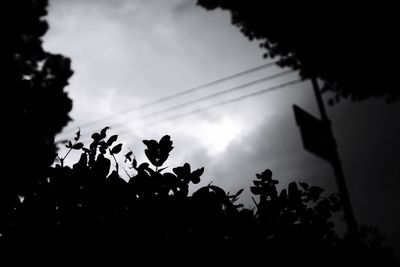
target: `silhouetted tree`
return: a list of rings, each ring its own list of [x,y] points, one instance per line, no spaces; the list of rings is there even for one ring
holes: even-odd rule
[[[347,2],[312,3],[281,1],[206,0],[197,0],[197,4],[209,10],[220,8],[230,12],[232,23],[236,26],[251,40],[261,40],[260,46],[267,50],[265,57],[279,57],[278,66],[287,66],[300,71],[302,78],[317,77],[325,81],[325,89],[334,92],[334,96],[330,101],[337,102],[342,97],[349,98],[354,101],[358,101],[373,97],[384,97],[389,101],[399,100],[400,95],[397,82],[397,67],[399,63],[397,33],[398,18],[394,4],[371,2],[354,5]]]
[[[2,143],[2,148],[7,152],[7,156],[2,158],[2,170],[9,169],[8,173],[0,178],[0,235],[7,226],[7,218],[13,215],[13,211],[18,200],[17,195],[25,195],[33,192],[36,185],[47,178],[48,167],[53,163],[56,155],[56,147],[54,143],[54,137],[70,119],[68,114],[72,107],[72,102],[63,90],[73,72],[70,67],[70,60],[61,55],[56,55],[44,51],[41,39],[49,27],[44,18],[47,13],[46,9],[48,4],[47,0],[19,0],[17,1],[6,1],[2,8],[2,17],[7,19],[2,36],[2,46],[1,50],[4,69],[2,77],[2,111],[4,132],[5,136]]]

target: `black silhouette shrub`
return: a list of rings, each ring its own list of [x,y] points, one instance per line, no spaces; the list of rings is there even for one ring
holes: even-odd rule
[[[376,240],[366,243],[367,238],[340,239],[335,233],[331,215],[341,209],[339,194],[332,194],[326,197],[322,196],[323,189],[303,183],[291,183],[278,194],[276,186],[279,182],[273,179],[270,169],[257,175],[250,190],[259,199],[254,210],[245,209],[241,204],[236,203],[243,189],[233,195],[212,184],[202,187],[189,196],[189,185],[199,183],[204,167],[193,171],[188,163],[168,171],[164,164],[173,148],[171,138],[167,135],[158,140],[145,140],[145,153],[150,163],[138,163],[131,150],[125,154],[123,163],[118,162],[116,155],[122,152],[122,144],[117,142],[118,137],[114,135],[107,137],[108,126],[100,132],[92,134],[92,142],[87,148],[80,140],[79,130],[74,140],[66,143],[68,151],[65,157],[58,157],[59,163],[50,169],[48,180],[38,183],[30,195],[21,200],[11,221],[9,231],[2,234],[2,247],[13,252],[35,251],[39,255],[68,255],[72,257],[90,256],[98,260],[106,256],[125,257],[167,260],[171,258],[178,260],[191,255],[199,257],[205,253],[208,259],[218,258],[226,262],[233,262],[242,257],[249,263],[319,263],[324,257],[333,258],[329,263],[342,264],[345,256],[356,255],[356,260],[365,259],[370,250],[381,256],[383,250]],[[64,165],[65,158],[72,151],[78,151],[82,153],[78,162],[71,167]],[[124,180],[119,173],[123,169],[130,178]]]

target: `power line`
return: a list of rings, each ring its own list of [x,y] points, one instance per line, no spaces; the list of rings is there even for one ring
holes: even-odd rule
[[[154,122],[150,125],[146,125],[139,128],[139,129],[148,127],[156,124],[163,123],[169,121],[175,120],[179,118],[184,117],[205,111],[210,109],[240,101],[249,98],[253,97],[270,92],[290,86],[304,81],[301,79],[297,79],[292,81],[291,81],[263,89],[252,93],[246,94],[242,96],[230,99],[216,103],[200,108],[187,112],[173,116],[168,117]],[[123,134],[126,132],[131,132],[132,130],[127,129],[127,130],[117,133],[119,134]]]
[[[226,100],[216,103],[200,108],[192,110],[188,112],[183,113],[172,116],[153,122],[149,125],[145,125],[138,128],[139,129],[146,128],[152,126],[156,124],[167,122],[173,120],[205,111],[214,108],[243,100],[249,98],[253,97],[287,87],[302,82],[301,78],[295,80],[283,83],[273,86],[254,92],[237,97]],[[129,129],[119,132],[118,135],[124,134],[127,132],[133,132]],[[80,141],[83,142],[88,141],[89,138],[86,138]],[[83,136],[87,136],[90,134],[86,134]],[[121,126],[126,126],[125,124]],[[57,141],[60,142],[62,141]]]
[[[167,96],[144,104],[139,106],[130,108],[108,116],[104,117],[100,119],[85,123],[78,126],[66,129],[63,133],[65,133],[77,130],[78,128],[82,128],[102,122],[130,112],[143,109],[156,104],[178,97],[189,94],[202,89],[242,76],[256,71],[274,66],[276,60],[271,62],[267,63],[260,66],[256,67],[237,73],[215,80],[192,88],[181,91],[177,93],[173,94]]]
[[[259,79],[240,85],[212,94],[202,97],[186,102],[173,106],[172,106],[143,115],[132,118],[129,120],[141,120],[152,117],[157,115],[162,114],[188,106],[195,104],[195,103],[203,101],[234,92],[256,84],[268,81],[294,72],[293,70],[289,70],[278,73]],[[108,126],[112,126],[113,129],[123,126],[127,121],[123,122],[114,124],[106,123]],[[81,135],[85,136],[86,134]],[[101,129],[96,129],[99,130]]]
[[[140,116],[131,119],[134,120],[140,120],[151,117],[168,112],[175,110],[203,101],[207,100],[236,91],[240,90],[253,85],[271,80],[288,74],[294,72],[293,70],[290,70],[275,74],[274,74],[270,76],[259,79],[231,88],[212,94],[186,102],[170,107],[153,112]],[[119,126],[125,124],[123,123],[120,123],[112,125],[114,129]]]

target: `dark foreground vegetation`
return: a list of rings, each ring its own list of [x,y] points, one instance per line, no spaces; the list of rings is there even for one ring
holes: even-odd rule
[[[358,233],[340,238],[336,235],[332,215],[341,210],[341,201],[338,194],[325,195],[323,189],[303,183],[290,182],[287,189],[277,190],[278,181],[273,178],[270,169],[257,175],[250,190],[257,199],[255,208],[250,210],[237,203],[241,191],[231,194],[212,184],[202,187],[189,196],[189,185],[199,183],[204,169],[192,170],[188,163],[173,169],[163,166],[173,148],[169,135],[162,137],[160,141],[150,140],[143,141],[147,148],[145,154],[150,163],[137,163],[132,151],[126,153],[124,162],[118,162],[116,155],[122,152],[122,144],[117,142],[117,135],[107,137],[107,127],[100,132],[92,135],[92,143],[86,147],[79,141],[80,133],[76,133],[74,141],[65,143],[70,151],[81,151],[80,160],[71,167],[64,165],[65,157],[59,157],[59,163],[50,169],[47,180],[37,184],[31,194],[19,199],[7,230],[2,237],[3,251],[24,253],[33,252],[44,257],[57,255],[75,258],[92,257],[99,259],[110,256],[142,259],[145,254],[148,260],[187,257],[204,257],[231,262],[241,259],[251,263],[276,263],[319,264],[336,266],[347,263],[368,264],[374,263],[378,266],[393,265],[389,249],[382,246],[380,236],[364,226]],[[124,180],[120,174],[122,169],[130,178]]]
[[[1,162],[2,174],[0,181],[0,262],[2,266],[15,265],[22,261],[31,264],[56,258],[52,265],[60,265],[71,259],[74,265],[81,265],[79,259],[85,258],[93,265],[107,259],[115,261],[126,260],[126,265],[144,265],[157,261],[169,266],[180,263],[193,264],[201,261],[214,266],[216,258],[224,265],[231,263],[250,265],[256,263],[267,266],[292,264],[299,265],[337,266],[347,264],[386,266],[395,266],[390,250],[382,245],[382,239],[376,230],[361,226],[357,232],[340,237],[336,234],[332,216],[342,210],[339,194],[327,194],[319,187],[293,182],[278,193],[277,182],[269,169],[257,175],[250,190],[255,197],[256,205],[253,209],[244,208],[238,201],[241,191],[232,194],[213,184],[202,187],[189,195],[189,185],[199,183],[204,169],[192,170],[188,163],[174,168],[166,168],[165,163],[173,147],[169,135],[157,140],[145,140],[145,153],[149,163],[138,163],[132,152],[126,153],[123,161],[117,159],[123,148],[115,136],[107,136],[107,128],[92,135],[92,143],[86,145],[80,142],[80,132],[76,133],[74,140],[65,144],[72,151],[81,153],[80,159],[72,166],[65,166],[65,157],[58,157],[59,162],[52,166],[57,150],[54,138],[71,119],[68,114],[72,107],[72,101],[64,90],[72,73],[70,60],[64,56],[45,52],[41,39],[49,27],[43,18],[47,13],[48,0],[5,1],[3,12],[8,21],[3,33],[2,62],[5,70],[2,77],[3,114],[2,149],[4,156]],[[393,100],[398,99],[398,92],[391,87],[381,92],[349,90],[354,83],[348,76],[336,71],[331,72],[317,59],[325,57],[306,57],[307,53],[292,44],[298,44],[297,39],[274,38],[268,34],[258,34],[258,27],[252,28],[248,18],[259,18],[241,10],[233,12],[236,20],[250,37],[261,39],[268,37],[270,41],[263,44],[271,57],[275,54],[282,57],[280,65],[303,70],[303,77],[316,76],[326,81],[341,96],[353,95],[355,100],[362,100],[372,96],[385,96]],[[218,7],[210,1],[198,1],[211,4],[210,9]],[[235,6],[228,6],[223,9],[236,10]],[[123,179],[121,173],[128,175],[130,179]]]

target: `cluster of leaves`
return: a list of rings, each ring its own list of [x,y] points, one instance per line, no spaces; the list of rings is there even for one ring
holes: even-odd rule
[[[332,213],[340,209],[340,199],[336,193],[322,198],[322,188],[301,183],[300,188],[294,182],[278,194],[276,186],[279,181],[272,179],[272,171],[267,170],[257,175],[250,190],[259,200],[255,210],[244,209],[242,204],[236,204],[243,189],[234,194],[227,193],[220,187],[210,184],[200,188],[189,196],[189,184],[198,184],[205,168],[193,170],[188,163],[174,168],[169,173],[164,165],[173,147],[169,135],[162,137],[159,141],[153,140],[142,141],[146,146],[145,153],[150,163],[144,162],[139,165],[131,150],[124,155],[124,163],[135,174],[129,175],[129,179],[123,179],[119,173],[121,167],[116,157],[122,150],[122,144],[117,142],[118,137],[114,135],[107,137],[108,127],[92,135],[92,143],[87,147],[79,141],[81,132],[77,132],[73,142],[66,142],[67,152],[51,170],[47,181],[37,185],[33,194],[27,195],[17,207],[9,229],[2,237],[1,245],[16,249],[38,247],[52,253],[64,250],[77,256],[81,254],[98,255],[100,251],[117,256],[121,253],[134,254],[136,258],[145,253],[165,253],[169,255],[180,254],[184,255],[199,251],[205,247],[211,252],[216,251],[221,258],[227,257],[225,253],[244,254],[251,253],[268,254],[270,262],[277,261],[286,254],[296,255],[314,250],[326,256],[340,241],[333,231]],[[79,161],[71,167],[63,165],[65,158],[73,150],[82,152]],[[255,257],[254,261],[262,261],[262,258]]]
[[[147,158],[153,166],[146,162],[138,164],[131,150],[124,155],[125,163],[135,174],[124,180],[119,173],[121,168],[116,156],[122,151],[122,144],[117,142],[118,137],[114,135],[107,137],[108,126],[92,136],[92,143],[86,147],[80,140],[81,135],[79,130],[73,141],[67,141],[65,146],[69,149],[64,157],[57,156],[59,163],[50,169],[48,179],[36,185],[31,194],[25,195],[23,202],[17,205],[8,230],[1,236],[19,248],[41,239],[40,244],[50,249],[47,244],[55,243],[72,248],[77,252],[84,247],[91,247],[91,250],[108,248],[116,251],[124,248],[134,240],[144,246],[154,239],[159,241],[187,239],[187,234],[200,237],[204,222],[214,216],[207,213],[207,209],[202,209],[200,199],[204,194],[204,189],[194,196],[189,197],[189,183],[198,184],[205,168],[191,170],[191,166],[187,163],[168,172],[163,165],[173,147],[169,136],[165,136],[158,142],[154,140],[145,140]],[[82,152],[78,162],[71,167],[64,165],[65,159],[73,150]],[[212,194],[224,191],[215,186],[209,185],[206,189]],[[119,241],[117,246],[110,247],[116,237]],[[204,214],[197,213],[192,207],[203,210]],[[211,229],[214,223],[208,223]]]
[[[258,40],[265,52],[264,56],[272,58],[278,57],[278,65],[300,71],[301,78],[317,77],[325,81],[325,89],[333,92],[332,103],[336,103],[342,98],[349,98],[353,101],[360,101],[373,97],[382,97],[389,101],[400,100],[400,94],[396,80],[392,78],[397,76],[386,67],[398,62],[399,58],[396,54],[398,43],[394,34],[397,17],[394,13],[395,7],[387,4],[377,3],[360,6],[342,2],[328,3],[314,3],[279,1],[206,0],[197,0],[198,5],[208,10],[220,9],[229,11],[231,15],[231,22],[247,37],[251,40]]]
[[[334,223],[330,221],[333,212],[341,210],[341,203],[337,193],[332,194],[328,197],[321,197],[321,193],[325,190],[317,186],[310,186],[306,183],[302,182],[299,183],[301,188],[299,188],[295,182],[291,182],[288,186],[288,190],[284,189],[278,194],[276,186],[279,181],[272,179],[272,173],[269,169],[261,173],[256,175],[257,179],[253,181],[254,185],[250,189],[253,194],[260,196],[260,201],[257,205],[260,219],[267,229],[278,229],[283,227],[286,231],[288,226],[297,227],[306,227],[314,231],[318,230],[321,238],[327,238],[328,233],[331,238],[335,238],[333,230]]]

